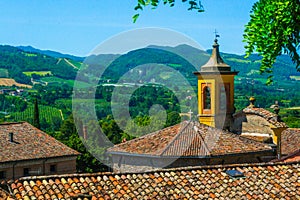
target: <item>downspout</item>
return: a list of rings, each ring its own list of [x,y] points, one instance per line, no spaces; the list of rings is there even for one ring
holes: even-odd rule
[[[47,158],[43,160],[43,175],[46,175],[45,169],[45,167],[46,169],[45,164],[48,159],[49,158]]]
[[[13,165],[13,179],[15,179],[15,167],[17,164],[17,162],[14,162]]]
[[[281,159],[282,154],[281,147],[281,131],[278,135],[277,142],[277,159]]]
[[[281,127],[279,128],[271,128],[273,132],[277,138],[277,141],[275,142],[277,146],[276,150],[277,158],[277,159],[281,159],[282,155],[282,146],[281,148],[282,139],[281,141],[282,132],[288,128],[286,127]]]

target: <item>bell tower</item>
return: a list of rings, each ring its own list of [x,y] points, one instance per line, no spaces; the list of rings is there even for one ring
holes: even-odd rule
[[[200,71],[194,72],[194,73],[198,78],[198,115],[200,123],[202,123],[214,127],[229,130],[231,125],[232,119],[232,115],[235,111],[234,104],[234,76],[239,73],[236,71],[231,71],[231,67],[224,62],[220,55],[219,50],[219,46],[217,38],[217,34],[214,41],[212,53],[210,58],[206,64],[201,67]]]

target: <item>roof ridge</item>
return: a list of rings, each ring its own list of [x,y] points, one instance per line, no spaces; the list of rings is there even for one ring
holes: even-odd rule
[[[209,153],[206,155],[210,155],[211,153],[209,150],[209,149],[205,141],[205,138],[203,138],[203,135],[199,133],[201,129],[200,129],[197,131],[196,132],[201,138],[203,142],[205,151]],[[199,126],[203,125],[201,126],[204,127],[211,128],[209,127],[211,126],[205,125],[207,124],[202,124],[198,122],[197,125]],[[215,127],[211,127],[212,129],[213,128]]]
[[[183,132],[191,123],[193,121],[188,121],[188,123],[182,128],[178,134],[176,134],[176,135],[169,143],[165,148],[160,155],[161,156],[167,151],[174,142]],[[186,122],[184,121],[179,124]]]
[[[268,122],[276,127],[288,127],[282,120],[279,115],[276,114],[264,108],[255,108],[247,107],[241,110],[241,112],[244,112],[246,114],[256,115],[261,117],[268,121]],[[266,113],[262,113],[262,111],[264,112]]]
[[[287,162],[283,162],[281,161],[279,162],[274,162],[252,163],[239,163],[235,164],[215,165],[193,166],[192,166],[173,168],[155,169],[150,171],[140,172],[106,172],[84,173],[65,174],[55,175],[50,175],[34,176],[30,176],[22,177],[18,179],[14,180],[14,182],[22,181],[37,180],[44,179],[61,178],[82,177],[88,177],[106,175],[122,175],[127,174],[125,175],[134,174],[145,174],[162,172],[179,171],[185,170],[189,171],[196,170],[202,170],[217,169],[221,168],[225,169],[229,168],[246,167],[259,167],[276,166],[289,165],[287,166],[298,165],[300,166],[300,161]]]
[[[29,123],[25,121],[21,121],[19,122],[2,122],[1,121],[0,126],[5,125],[11,125],[18,124]]]
[[[143,139],[152,135],[158,134],[160,132],[166,129],[169,129],[176,126],[177,125],[179,124],[176,124],[168,127],[166,127],[165,128],[149,133],[146,134],[135,138],[127,141],[125,142],[122,142],[114,145],[108,148],[107,151],[109,151],[113,148],[119,148],[123,146],[124,144],[125,143],[129,144],[133,142],[142,140]]]

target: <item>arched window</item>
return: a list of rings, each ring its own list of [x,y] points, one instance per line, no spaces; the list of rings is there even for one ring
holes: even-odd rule
[[[209,109],[210,111],[211,107],[211,92],[209,87],[207,86],[205,86],[203,90],[203,108],[205,109]]]
[[[230,107],[230,84],[228,83],[223,83],[225,84],[220,84],[220,103],[219,107],[220,105],[220,110],[228,110]]]
[[[220,104],[220,110],[226,110],[227,102],[226,88],[225,88],[223,84],[220,84],[220,102],[219,100]]]

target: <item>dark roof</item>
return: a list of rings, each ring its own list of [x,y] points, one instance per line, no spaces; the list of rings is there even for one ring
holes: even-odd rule
[[[275,114],[269,111],[262,108],[254,108],[248,107],[242,110],[242,112],[246,114],[258,115],[266,120],[271,124],[277,128],[283,128],[287,127],[285,123]],[[237,114],[234,115],[238,115],[238,112]]]
[[[212,53],[210,58],[206,64],[201,67],[201,72],[222,72],[224,71],[229,72],[231,71],[231,67],[225,63],[220,55],[219,50],[219,46],[218,41],[216,38],[213,45]]]
[[[267,151],[272,149],[269,145],[258,142],[242,137],[238,135],[195,122],[188,122],[186,121],[181,123],[141,137],[116,145],[108,149],[108,152],[114,154],[122,153],[137,154],[141,154],[155,156],[169,156],[196,157],[215,156],[233,154]]]
[[[0,124],[0,144],[1,148],[0,155],[0,163],[5,162],[25,160],[45,158],[53,157],[70,156],[74,156],[79,155],[79,153],[63,144],[55,139],[44,132],[38,129],[26,122],[19,123],[10,123]],[[13,133],[13,142],[10,141],[9,137],[9,133]]]
[[[282,132],[281,141],[282,154],[287,155],[292,153],[300,149],[300,129],[298,128],[288,128]]]
[[[139,173],[130,173],[120,174],[109,173],[87,174],[64,175],[35,177],[28,177],[22,178],[9,185],[16,199],[71,199],[71,197],[89,197],[93,199],[196,199],[300,199],[300,184],[299,179],[300,167],[300,163],[268,163],[266,164],[255,164],[219,166],[209,166],[181,168]],[[230,176],[225,172],[228,170],[236,170],[242,173],[242,176],[235,178]]]

